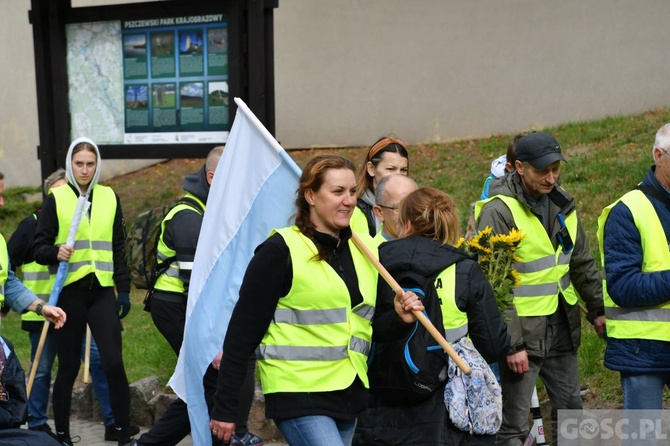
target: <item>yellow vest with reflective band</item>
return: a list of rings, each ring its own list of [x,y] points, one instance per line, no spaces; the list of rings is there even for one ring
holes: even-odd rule
[[[621,199],[605,208],[598,219],[598,238],[603,270],[605,266],[603,245],[604,241],[604,229],[606,221],[612,208],[620,201],[629,208],[640,235],[643,258],[641,268],[642,273],[649,273],[668,270],[670,263],[670,252],[668,248],[668,242],[661,222],[652,204],[643,192],[639,190],[633,190],[624,195]],[[608,294],[605,281],[603,281],[603,293],[608,337],[623,339],[643,339],[663,341],[670,341],[670,302],[661,305],[653,306],[625,308],[617,305]]]
[[[289,294],[279,300],[273,319],[256,352],[262,385],[263,393],[290,392],[324,392],[344,389],[350,386],[357,376],[368,388],[367,360],[371,345],[372,329],[371,325],[375,307],[378,272],[349,239],[349,245],[363,302],[351,309],[351,299],[345,282],[327,262],[316,260],[317,247],[294,226],[276,230],[283,238],[289,248],[293,270],[293,281]],[[367,235],[359,234],[360,238],[370,247],[371,238]]]
[[[365,234],[369,235],[370,231],[367,218],[365,214],[361,208],[356,205],[351,215],[350,226],[351,230],[357,234]]]
[[[90,209],[90,218],[83,216],[75,237],[74,250],[68,265],[68,274],[64,286],[83,278],[89,274],[94,273],[101,285],[105,287],[114,285],[113,278],[114,269],[113,254],[113,228],[117,205],[115,194],[111,188],[97,184],[93,190],[93,198],[94,202]],[[75,211],[78,198],[70,187],[60,187],[49,191],[54,195],[58,218],[59,230],[54,244],[58,245],[66,243],[69,231],[69,227]]]
[[[502,195],[497,195],[486,200],[477,202],[475,210],[476,219],[484,205],[494,199],[501,199],[507,206],[512,214],[516,227],[524,231],[525,237],[520,243],[515,254],[521,260],[513,265],[519,274],[521,285],[513,290],[515,307],[519,316],[546,316],[554,313],[558,306],[558,296],[561,292],[567,303],[573,305],[577,303],[577,294],[571,283],[569,267],[572,252],[565,254],[559,244],[555,250],[546,230],[538,218],[524,205],[514,198]],[[577,215],[574,211],[565,218],[566,227],[573,241],[577,244]]]
[[[55,281],[55,277],[50,274],[48,266],[39,264],[34,261],[21,265],[22,279],[23,284],[34,293],[39,298],[48,303],[53,285]],[[26,311],[21,316],[22,321],[35,321],[42,322],[46,319],[32,311]],[[37,220],[37,215],[33,213],[33,217]]]
[[[183,282],[179,275],[182,267],[186,269],[192,270],[193,266],[193,261],[187,263],[174,260],[170,264],[166,272],[160,275],[156,280],[155,289],[167,292],[176,293],[184,293],[185,290]],[[191,205],[184,203],[179,203],[171,209],[161,223],[161,231],[157,247],[157,256],[159,265],[167,260],[176,256],[176,251],[168,247],[164,241],[165,228],[168,222],[179,212],[186,209],[194,211],[201,215],[200,210]],[[193,194],[187,193],[185,196],[196,201],[205,209],[205,204]]]
[[[451,343],[468,334],[468,323],[467,314],[461,311],[457,306],[455,292],[456,270],[456,264],[453,264],[440,273],[435,280],[435,287],[440,303],[442,316],[442,320],[445,332],[445,338]]]
[[[7,247],[4,237],[0,235],[0,303],[4,302],[5,292],[5,285],[8,278],[9,263],[9,259]]]

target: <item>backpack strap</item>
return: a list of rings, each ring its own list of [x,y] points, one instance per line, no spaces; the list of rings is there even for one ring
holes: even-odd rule
[[[195,210],[202,215],[204,215],[205,210],[200,203],[192,198],[185,196],[179,200],[175,203],[173,207],[178,205],[179,204],[185,204],[191,207]]]

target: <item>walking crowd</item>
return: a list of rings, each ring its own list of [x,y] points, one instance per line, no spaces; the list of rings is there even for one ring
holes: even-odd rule
[[[582,409],[577,354],[581,339],[582,313],[606,342],[605,366],[620,373],[624,409],[663,409],[663,388],[670,383],[670,243],[670,123],[658,129],[652,148],[653,164],[639,185],[602,211],[597,230],[603,274],[598,271],[573,198],[561,185],[561,169],[565,160],[559,141],[543,131],[517,135],[511,140],[505,156],[495,160],[474,211],[475,231],[500,237],[521,230],[513,265],[520,283],[512,291],[512,304],[501,312],[495,293],[477,259],[457,247],[461,236],[456,204],[449,194],[411,180],[408,149],[397,137],[384,137],[372,144],[361,167],[339,155],[318,155],[306,162],[297,189],[293,225],[274,229],[249,261],[221,349],[202,376],[214,445],[263,445],[263,440],[246,427],[258,371],[265,400],[266,417],[273,420],[290,445],[524,445],[528,437],[531,399],[539,376],[551,401],[554,428],[560,410]],[[81,137],[70,144],[64,167],[45,179],[43,208],[25,218],[7,243],[0,236],[0,292],[5,304],[20,313],[31,342],[31,360],[41,351],[29,389],[10,340],[0,337],[0,445],[71,445],[77,441],[69,426],[73,386],[81,365],[87,326],[92,334],[90,369],[105,423],[105,439],[121,446],[175,445],[191,432],[187,403],[176,399],[149,431],[134,439],[140,429],[130,421],[130,394],[122,353],[121,321],[130,311],[130,277],[123,251],[126,235],[118,194],[98,182],[103,161],[95,141]],[[213,148],[201,169],[183,178],[184,197],[163,217],[157,244],[157,275],[148,305],[153,322],[178,356],[182,345],[191,272],[209,192],[224,147]],[[61,263],[68,264],[57,306],[47,304]],[[53,389],[54,431],[46,422],[54,359],[59,358]],[[75,212],[83,202],[84,211],[73,241],[69,240]],[[446,339],[458,353],[444,350],[440,338]],[[460,354],[471,369],[458,371]],[[557,428],[552,429],[551,443],[557,444]],[[5,182],[0,176],[0,207]],[[13,274],[20,267],[22,281]]]

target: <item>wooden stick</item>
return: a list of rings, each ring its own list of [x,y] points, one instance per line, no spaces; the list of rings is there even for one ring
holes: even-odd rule
[[[85,349],[84,373],[83,382],[87,384],[91,382],[90,371],[89,372],[90,364],[91,342],[92,337],[90,328],[87,323]]]
[[[45,320],[39,341],[35,356],[31,365],[31,368],[29,378],[27,385],[27,397],[29,398],[40,360],[46,337],[48,333],[50,322],[47,320]]]
[[[438,343],[461,370],[468,376],[471,372],[470,368],[465,362],[454,350],[444,337],[430,321],[423,312],[412,310],[417,319]],[[404,290],[400,286],[370,250],[360,239],[356,234],[352,232],[352,239],[358,248],[369,260],[375,267],[384,279],[393,289],[396,293],[396,299],[403,294]]]
[[[580,308],[581,311],[586,315],[588,314],[588,310],[585,307],[581,302],[578,302],[578,304]]]

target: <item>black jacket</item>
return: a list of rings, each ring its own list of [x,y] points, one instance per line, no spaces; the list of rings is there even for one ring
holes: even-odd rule
[[[468,320],[469,336],[480,353],[489,361],[495,361],[504,357],[509,347],[509,337],[490,285],[479,266],[474,260],[462,251],[434,240],[416,236],[387,242],[380,246],[380,261],[403,288],[423,287],[427,280],[434,277],[449,266],[456,264],[455,300],[459,309],[467,314]],[[354,445],[427,445],[462,444],[475,444],[474,439],[468,437],[451,426],[444,403],[444,386],[427,400],[415,406],[392,406],[381,397],[371,396],[368,409],[359,420]],[[392,299],[385,302],[377,301],[376,316],[393,309]],[[492,437],[485,438],[487,442],[493,442]]]
[[[25,374],[15,353],[12,343],[5,338],[3,338],[11,353],[6,359],[6,363],[2,372],[1,381],[9,396],[9,401],[0,401],[0,429],[19,428],[27,419],[27,399],[25,379]],[[3,348],[1,344],[0,348]]]
[[[197,211],[191,206],[176,213],[173,217],[165,226],[165,232],[162,236],[164,243],[176,252],[176,261],[193,263],[203,219],[203,214]],[[210,187],[206,179],[206,170],[204,165],[198,171],[188,175],[184,178],[183,185],[184,190],[194,195],[204,203],[206,204]],[[190,280],[192,270],[187,268],[180,268],[179,277],[182,281],[184,285],[184,298],[188,296]]]

